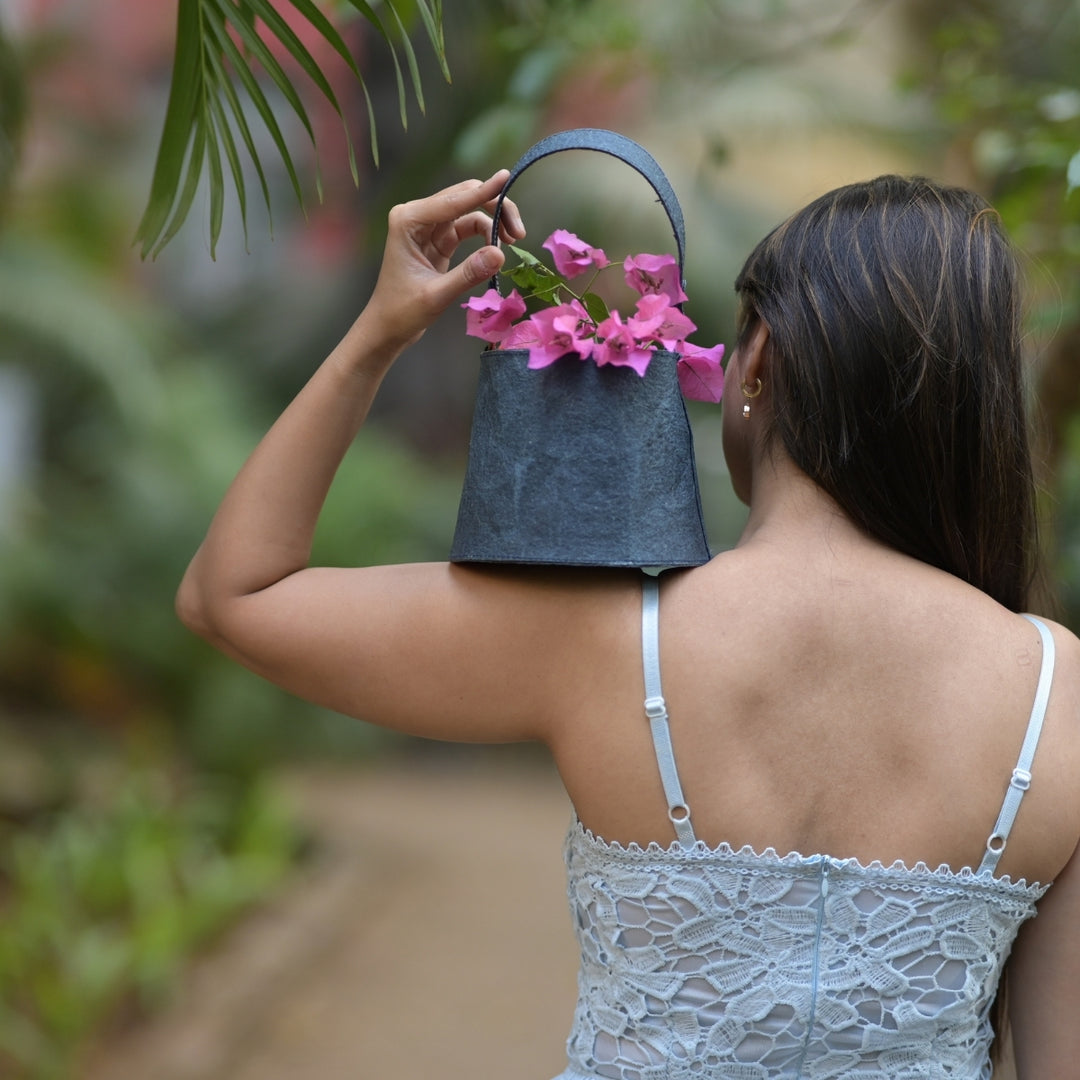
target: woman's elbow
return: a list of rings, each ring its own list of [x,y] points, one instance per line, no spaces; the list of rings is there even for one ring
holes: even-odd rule
[[[175,612],[180,622],[188,629],[201,636],[205,636],[204,631],[207,624],[195,590],[189,586],[186,577],[178,588],[175,599]]]
[[[241,662],[246,662],[237,644],[244,623],[235,621],[236,607],[228,597],[217,595],[197,573],[189,569],[176,592],[175,609],[178,619],[185,627],[222,653]]]
[[[175,611],[180,622],[189,630],[199,636],[210,641],[215,640],[214,621],[194,574],[189,570],[182,580],[175,596]]]

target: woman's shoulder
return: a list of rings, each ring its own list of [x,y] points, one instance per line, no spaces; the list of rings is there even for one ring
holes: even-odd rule
[[[727,640],[745,671],[771,672],[779,662],[807,671],[838,670],[892,672],[909,688],[921,684],[966,695],[976,709],[1007,716],[1025,700],[1041,656],[1040,636],[1032,623],[973,586],[941,570],[887,549],[823,555],[737,548],[718,555],[706,566],[671,578],[661,603],[674,632],[712,641]],[[1055,643],[1055,707],[1076,701],[1080,723],[1080,639],[1062,622],[1043,618]]]
[[[1035,610],[1025,613],[1025,619],[1035,619],[1044,624],[1051,633],[1054,640],[1057,662],[1069,665],[1080,663],[1080,638],[1063,622]]]
[[[1054,648],[1053,684],[1051,690],[1052,704],[1061,714],[1066,723],[1075,730],[1080,729],[1080,638],[1064,624],[1038,614],[1037,619],[1045,625],[1052,637]]]

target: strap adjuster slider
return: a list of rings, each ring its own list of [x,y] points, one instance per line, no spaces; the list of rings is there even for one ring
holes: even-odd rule
[[[665,717],[667,712],[665,699],[661,696],[647,698],[644,703],[644,710],[647,716],[651,719]]]

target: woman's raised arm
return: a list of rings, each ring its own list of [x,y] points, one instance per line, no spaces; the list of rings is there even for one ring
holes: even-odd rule
[[[381,380],[402,350],[420,337],[429,324],[463,292],[482,281],[501,266],[503,255],[496,247],[484,246],[451,270],[448,263],[461,241],[489,233],[490,221],[483,209],[497,194],[507,174],[500,172],[486,182],[468,181],[425,199],[397,206],[391,212],[383,264],[372,297],[352,327],[255,450],[230,487],[180,587],[178,606],[182,619],[196,631],[214,630],[232,602],[275,584],[307,565],[317,517],[340,461],[366,417]],[[507,237],[524,233],[515,211],[508,215]]]
[[[440,564],[357,569],[308,568],[315,523],[338,465],[367,414],[379,384],[396,357],[453,301],[496,271],[504,259],[497,247],[483,246],[451,269],[450,261],[462,241],[489,235],[491,207],[508,174],[499,172],[485,182],[468,181],[392,210],[383,264],[372,297],[350,330],[258,445],[229,488],[180,586],[176,606],[184,623],[226,653],[293,692],[336,709],[402,729],[449,738],[501,739],[533,736],[544,695],[536,692],[553,664],[560,667],[567,615],[587,601],[551,575],[500,575]],[[505,204],[503,237],[511,241],[525,234],[515,207]]]

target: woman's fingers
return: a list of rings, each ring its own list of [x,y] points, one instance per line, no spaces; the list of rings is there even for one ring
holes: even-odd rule
[[[451,257],[457,247],[466,240],[479,237],[489,241],[491,232],[491,219],[482,211],[475,211],[449,223],[444,227],[435,230],[433,234],[433,243],[440,255],[447,259]]]
[[[511,242],[522,239],[527,233],[519,211],[515,203],[508,198],[503,201],[500,215],[499,226],[500,236],[504,242]],[[494,213],[494,205],[489,210]]]
[[[437,225],[451,222],[461,216],[494,203],[508,176],[508,171],[504,169],[497,172],[486,181],[468,180],[452,186],[424,199],[416,200],[404,205],[411,211],[410,216],[417,224]]]
[[[489,214],[494,213],[498,199],[509,173],[504,168],[485,181],[468,180],[452,186],[427,198],[403,204],[404,215],[415,225],[437,226],[452,223],[461,218],[470,217],[474,212],[482,210]],[[516,204],[512,200],[504,199],[500,215],[500,235],[505,242],[522,238],[525,234],[525,228]],[[485,230],[490,232],[490,217]],[[480,235],[478,230],[468,235]]]
[[[405,343],[415,340],[439,313],[460,296],[496,273],[505,260],[502,252],[490,243],[492,224],[491,217],[509,173],[501,169],[486,181],[466,180],[427,197],[398,205],[390,211],[389,229],[383,263],[367,312],[367,322],[381,328],[386,338]],[[501,207],[499,236],[506,242],[512,242],[526,235],[517,206],[505,199]],[[486,243],[452,267],[451,262],[461,243],[478,238]]]

